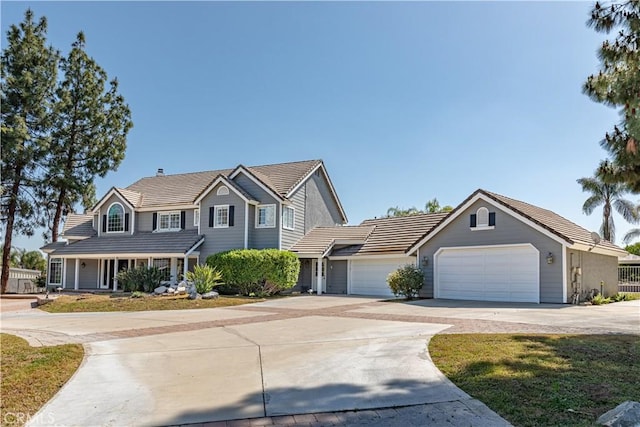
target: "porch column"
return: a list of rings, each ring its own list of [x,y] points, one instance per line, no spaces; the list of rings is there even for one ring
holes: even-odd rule
[[[113,290],[114,292],[117,291],[117,287],[118,281],[117,283],[118,264],[118,258],[116,257],[114,261],[114,265],[113,284]]]
[[[150,256],[148,259],[148,266],[149,268],[152,267],[153,263],[152,259],[153,260],[152,256],[151,258]]]
[[[188,262],[189,258],[187,257],[184,258],[183,267],[183,281],[186,281],[187,279],[188,266]]]
[[[177,258],[170,258],[170,281],[173,282],[177,282],[178,277],[177,266]]]
[[[81,259],[77,258],[75,260],[75,266],[74,285],[74,289],[77,290],[79,289],[79,268],[80,260]]]
[[[102,263],[102,259],[98,259],[97,261],[98,267],[97,265],[97,270],[96,287],[99,288],[101,287],[100,278],[101,280]]]
[[[317,259],[316,274],[317,294],[320,295],[322,294],[322,265],[323,261],[322,257]]]
[[[62,288],[66,288],[66,278],[67,262],[67,258],[63,258],[62,267]]]

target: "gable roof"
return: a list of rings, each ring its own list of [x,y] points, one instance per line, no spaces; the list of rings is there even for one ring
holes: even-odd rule
[[[201,200],[212,190],[220,183],[221,183],[229,188],[247,202],[252,203],[258,203],[254,197],[246,191],[233,181],[232,181],[225,176],[221,174],[216,176],[214,180],[204,189],[200,193],[196,198],[195,201],[197,203]]]
[[[91,215],[69,213],[66,217],[61,235],[65,237],[87,238],[96,235],[96,232],[93,227],[93,216]]]
[[[345,244],[351,245],[364,243],[375,227],[371,226],[361,226],[317,227],[313,229],[300,239],[290,250],[299,254],[321,256],[323,256],[332,249],[334,245]]]
[[[131,209],[136,208],[142,198],[141,194],[115,187],[113,187],[93,206],[92,211],[94,212],[106,202],[112,195],[116,195]]]
[[[343,218],[346,223],[346,215],[324,168],[322,160],[308,160],[303,161],[253,166],[246,166],[240,165],[233,169],[226,169],[189,173],[145,177],[140,179],[124,189],[112,189],[133,206],[141,209],[175,205],[191,205],[208,190],[213,182],[220,176],[224,177],[249,200],[255,199],[244,190],[233,184],[232,178],[240,172],[245,172],[253,179],[257,181],[280,200],[286,200],[294,189],[320,167],[322,168]],[[107,196],[105,196],[94,208],[98,207]]]
[[[450,213],[450,215],[444,218],[434,227],[425,233],[411,248],[410,252],[414,252],[428,240],[457,217],[477,200],[482,199],[504,209],[513,216],[523,221],[534,228],[553,239],[568,246],[584,250],[594,250],[594,252],[604,252],[608,254],[617,256],[626,253],[623,249],[608,241],[602,240],[596,245],[591,236],[591,232],[552,211],[517,200],[481,189],[478,189],[468,197]]]

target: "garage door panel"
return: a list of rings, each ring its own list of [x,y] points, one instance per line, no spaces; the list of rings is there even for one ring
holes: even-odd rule
[[[506,247],[458,248],[446,248],[441,251],[436,258],[436,266],[435,289],[437,298],[496,301],[539,302],[539,252],[530,245],[516,245]]]
[[[357,295],[369,295],[376,296],[393,297],[393,294],[389,288],[386,281],[388,274],[402,266],[408,264],[415,264],[415,258],[403,257],[399,258],[385,258],[377,260],[351,260],[350,289],[350,294]]]

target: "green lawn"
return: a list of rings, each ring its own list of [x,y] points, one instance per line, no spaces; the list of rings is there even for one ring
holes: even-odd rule
[[[25,424],[47,401],[51,399],[76,371],[82,361],[84,354],[83,347],[78,344],[71,344],[47,347],[32,347],[22,338],[2,333],[0,337],[1,374],[0,381],[0,426],[20,426]],[[49,419],[42,419],[44,423]]]
[[[147,296],[136,298],[116,294],[108,295],[81,294],[76,296],[63,295],[44,305],[40,306],[42,310],[52,313],[89,312],[134,311],[191,309],[223,307],[240,305],[264,301],[264,298],[256,298],[232,296],[221,296],[217,299],[203,300],[190,300],[185,296]]]
[[[436,365],[446,376],[467,393],[483,402],[515,426],[591,426],[599,416],[626,400],[640,401],[640,336],[624,335],[553,335],[459,334],[455,335],[437,335],[430,341],[429,350],[432,358]]]

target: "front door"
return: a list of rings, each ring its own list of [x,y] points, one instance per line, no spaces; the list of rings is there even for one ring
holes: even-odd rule
[[[313,263],[312,288],[317,291],[318,260],[314,258]],[[326,291],[326,259],[323,259],[321,265],[322,287],[322,291]]]
[[[108,289],[112,287],[114,275],[115,267],[115,260],[112,259],[108,260],[102,260],[102,267],[103,275],[100,288],[104,289]]]

